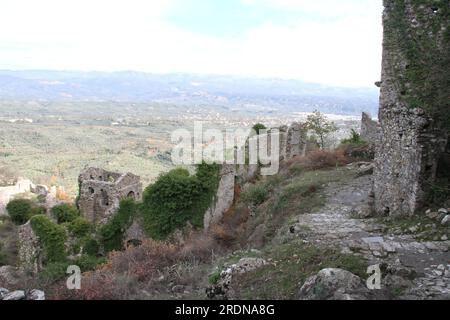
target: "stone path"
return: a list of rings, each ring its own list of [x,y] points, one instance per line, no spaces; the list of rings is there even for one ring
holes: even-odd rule
[[[306,241],[314,244],[340,248],[342,252],[358,254],[364,256],[370,264],[381,264],[387,267],[390,276],[390,281],[396,281],[398,285],[403,285],[408,288],[398,293],[398,298],[413,299],[450,299],[450,241],[431,241],[419,242],[411,235],[391,235],[383,234],[383,226],[378,219],[369,218],[365,219],[354,218],[355,214],[363,215],[369,211],[369,198],[372,182],[372,176],[364,176],[345,183],[335,183],[327,186],[325,192],[328,199],[326,205],[318,211],[313,213],[299,216],[297,222],[294,226],[295,233]]]

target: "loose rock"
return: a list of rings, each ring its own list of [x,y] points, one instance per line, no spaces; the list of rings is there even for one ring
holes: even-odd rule
[[[318,274],[307,279],[301,288],[298,297],[302,300],[362,300],[367,299],[369,292],[367,288],[359,277],[345,270],[328,268],[330,269],[322,269]]]
[[[26,296],[25,297],[25,292],[22,290],[16,290],[18,291],[14,291],[7,294],[3,297],[3,300],[24,300]]]

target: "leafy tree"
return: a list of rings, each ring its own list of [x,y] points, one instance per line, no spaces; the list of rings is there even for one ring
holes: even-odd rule
[[[7,211],[10,216],[12,221],[17,225],[21,225],[25,223],[32,217],[33,213],[33,202],[27,199],[16,199],[9,202],[6,207]]]
[[[334,132],[338,129],[334,122],[330,121],[320,112],[316,110],[312,114],[308,115],[305,125],[306,129],[313,132],[314,135],[318,138],[321,149],[325,149],[325,140],[330,134]]]

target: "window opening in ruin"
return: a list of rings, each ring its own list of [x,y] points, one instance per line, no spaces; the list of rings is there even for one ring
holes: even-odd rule
[[[142,241],[137,239],[130,239],[131,240],[128,240],[126,245],[128,246],[126,247],[137,247],[142,245]]]
[[[109,206],[109,199],[108,195],[106,191],[102,189],[101,191],[102,201],[102,205],[107,206]]]

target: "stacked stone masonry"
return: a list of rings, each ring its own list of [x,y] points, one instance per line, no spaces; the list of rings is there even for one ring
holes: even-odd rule
[[[446,63],[448,53],[444,49],[448,47],[449,19],[444,16],[449,13],[447,9],[435,6],[436,1],[384,0],[385,9],[383,16],[384,32],[381,89],[379,119],[381,127],[380,140],[376,152],[374,179],[375,212],[385,215],[414,215],[426,204],[427,194],[436,180],[438,164],[448,142],[448,129],[444,125],[449,119],[443,119],[435,111],[441,109],[443,115],[447,114],[448,105],[443,104],[439,97],[448,96],[449,88],[440,81],[432,83],[436,76],[424,61],[433,61],[437,72],[448,79],[450,72]],[[420,48],[427,47],[414,58],[411,51],[412,43]],[[418,71],[423,78],[420,82],[410,70]],[[403,41],[413,41],[406,45]],[[422,80],[423,86],[419,87]]]
[[[105,223],[118,209],[122,199],[131,198],[139,201],[142,197],[142,184],[139,177],[130,173],[123,174],[112,172],[97,168],[89,168],[82,172],[79,177],[80,195],[78,201],[78,205],[82,214],[92,223],[101,224]]]

